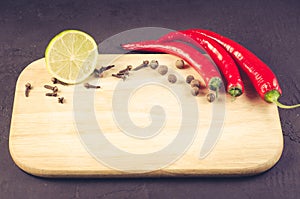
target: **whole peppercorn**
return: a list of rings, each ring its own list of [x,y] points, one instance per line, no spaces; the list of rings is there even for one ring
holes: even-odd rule
[[[168,81],[171,83],[175,83],[177,81],[177,77],[173,74],[169,74],[168,77]]]
[[[156,60],[152,60],[149,65],[152,69],[156,69],[159,65],[158,61]]]
[[[209,93],[208,95],[207,93],[207,97],[206,95],[208,102],[213,102],[214,101],[216,97],[215,98],[215,94],[211,93]]]
[[[178,60],[175,62],[175,66],[179,69],[183,69],[185,64],[183,60]]]
[[[199,88],[197,87],[192,87],[192,88],[191,92],[193,96],[197,96],[199,93]]]
[[[168,67],[165,65],[160,65],[158,68],[158,72],[162,75],[163,75],[167,74],[168,70]]]
[[[194,81],[194,76],[193,75],[189,75],[186,77],[186,81],[189,85],[193,79]]]
[[[196,79],[193,79],[190,83],[191,87],[196,87],[200,88],[200,81]]]

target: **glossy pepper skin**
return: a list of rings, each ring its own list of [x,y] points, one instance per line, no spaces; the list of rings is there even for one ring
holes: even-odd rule
[[[224,47],[232,56],[241,68],[243,70],[244,70],[250,79],[253,85],[261,97],[265,100],[266,93],[272,90],[277,90],[281,94],[282,92],[277,79],[275,75],[269,67],[261,60],[251,52],[239,44],[230,39],[220,35],[211,31],[205,30],[193,29],[191,30],[179,31],[185,34],[201,35],[210,38],[214,40]]]
[[[275,75],[269,67],[260,59],[247,49],[241,45],[234,41],[228,38],[211,31],[207,30],[197,29],[192,29],[188,30],[179,31],[184,34],[191,34],[202,35],[212,39],[224,47],[228,53],[232,56],[241,68],[247,75],[261,98],[270,103],[274,102],[278,107],[287,109],[300,107],[300,104],[294,105],[286,105],[282,104],[277,100],[281,97],[282,92],[277,79]]]
[[[211,38],[192,32],[187,33],[183,32],[175,31],[176,32],[171,32],[163,36],[156,41],[159,43],[173,41],[177,40],[187,42],[192,44],[200,48],[204,48],[209,55],[219,68],[227,82],[227,92],[231,95],[235,97],[240,96],[244,91],[244,85],[241,78],[238,68],[233,59],[226,51],[224,48]]]
[[[139,42],[120,45],[125,49],[135,51],[140,51],[159,52],[171,54],[179,57],[184,60],[201,75],[206,84],[211,90],[218,91],[222,84],[221,76],[212,63],[202,54],[197,50],[190,46],[181,42],[165,42],[161,44],[154,40],[150,40],[146,41]]]

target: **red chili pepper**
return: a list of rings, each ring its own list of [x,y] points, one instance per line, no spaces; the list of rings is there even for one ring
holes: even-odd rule
[[[227,82],[227,92],[234,97],[240,96],[244,91],[244,85],[241,78],[239,71],[234,61],[230,55],[226,51],[226,50],[215,41],[209,38],[202,35],[196,34],[193,32],[188,33],[188,34],[176,31],[177,32],[171,32],[163,36],[156,41],[160,43],[168,41],[180,40],[183,41],[188,42],[200,48],[204,48],[209,55],[219,68]]]
[[[274,102],[278,107],[283,108],[293,108],[300,107],[300,104],[290,106],[281,104],[278,100],[282,93],[282,92],[277,79],[275,75],[269,67],[261,60],[246,48],[230,39],[218,34],[211,31],[198,29],[190,29],[192,30],[179,31],[185,34],[196,34],[205,36],[214,40],[224,47],[231,55],[242,69],[245,71],[259,95],[266,101],[270,103]]]
[[[207,86],[208,85],[211,90],[218,92],[222,85],[222,81],[219,73],[210,61],[202,54],[198,51],[192,47],[186,44],[179,42],[168,42],[161,44],[158,43],[154,40],[150,40],[146,41],[139,42],[120,45],[127,50],[132,50],[137,51],[135,50],[154,52],[161,52],[171,54],[179,57],[184,60],[200,74],[203,78]]]

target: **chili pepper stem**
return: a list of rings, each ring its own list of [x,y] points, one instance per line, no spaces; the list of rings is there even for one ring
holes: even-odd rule
[[[222,84],[222,80],[218,77],[213,77],[209,82],[209,89],[215,91],[216,93],[216,98],[218,98],[219,89],[221,88]]]
[[[241,93],[243,93],[241,89],[236,87],[231,88],[228,92],[232,97],[237,97],[241,95],[243,94]]]
[[[287,105],[281,104],[278,100],[281,95],[280,94],[277,90],[272,90],[268,92],[265,95],[265,99],[267,102],[274,103],[280,108],[285,109],[290,109],[300,107],[300,104],[294,105]]]
[[[231,97],[231,102],[234,102],[237,98],[238,97],[232,96]]]

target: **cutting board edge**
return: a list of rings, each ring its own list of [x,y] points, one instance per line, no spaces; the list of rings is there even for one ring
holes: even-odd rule
[[[36,168],[32,165],[27,165],[20,160],[15,154],[13,150],[13,146],[12,142],[9,142],[9,150],[12,158],[15,163],[20,169],[29,174],[40,177],[49,178],[136,178],[141,177],[145,178],[160,177],[166,178],[171,177],[229,177],[248,176],[252,176],[263,173],[267,171],[276,165],[280,159],[283,151],[283,139],[282,137],[281,147],[276,150],[273,157],[272,157],[265,162],[249,167],[241,169],[240,168],[234,169],[231,168],[227,169],[222,168],[220,169],[209,169],[205,170],[189,169],[180,169],[169,171],[171,170],[166,169],[154,171],[147,173],[139,173],[121,172],[116,170],[112,172],[112,169],[98,171],[94,170],[87,170],[82,171],[70,170],[55,170],[39,168]]]

